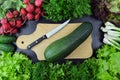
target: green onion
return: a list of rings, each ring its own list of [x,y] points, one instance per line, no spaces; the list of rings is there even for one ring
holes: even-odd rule
[[[105,25],[105,27],[101,27],[101,29],[104,33],[104,36],[103,43],[113,46],[120,50],[120,28],[117,27],[113,24],[109,22],[106,22]]]

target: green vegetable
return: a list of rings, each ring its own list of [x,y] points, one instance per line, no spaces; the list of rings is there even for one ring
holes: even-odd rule
[[[118,26],[120,26],[120,10],[119,3],[120,5],[120,0],[91,0],[91,3],[93,14],[95,17],[105,22],[109,21],[114,23]]]
[[[80,74],[78,79],[81,80],[120,80],[120,76],[119,78],[120,72],[119,73],[120,69],[120,65],[119,67],[120,61],[119,63],[120,57],[120,51],[114,47],[109,45],[104,45],[98,49],[96,53],[97,54],[97,58],[95,58],[93,57],[86,60],[81,64],[78,64],[78,70],[79,74]]]
[[[16,37],[11,35],[0,35],[0,43],[11,43],[16,41]]]
[[[120,0],[113,0],[115,1],[111,0],[108,0],[107,8],[112,12],[118,13],[119,11],[120,13],[120,6],[119,8]]]
[[[58,60],[63,59],[67,56],[76,48],[83,42],[86,40],[92,31],[92,27],[93,28],[91,23],[85,22],[82,24],[76,29],[74,31],[68,35],[62,38],[55,41],[49,45],[46,49],[44,53],[44,55],[47,61],[54,61]]]
[[[47,80],[45,79],[50,80],[69,80],[76,79],[77,80],[79,75],[80,74],[74,75],[74,74],[78,72],[74,69],[77,69],[77,66],[73,66],[72,62],[70,61],[66,61],[66,62],[62,64],[55,63],[51,63],[44,61],[40,61],[42,62],[38,62],[37,65],[36,63],[33,69],[32,78],[32,80]]]
[[[9,52],[10,51],[11,52],[15,50],[15,46],[12,44],[4,44],[0,43],[0,50],[4,51],[8,51]]]
[[[120,61],[120,51],[113,46],[107,45],[105,44],[101,46],[96,52],[97,55],[96,58],[94,57],[87,59],[83,62],[82,63],[78,63],[74,64],[70,61],[66,61],[65,63],[50,63],[45,61],[41,61],[34,65],[32,76],[32,80],[47,80],[45,79],[50,80],[120,80],[120,76],[119,78],[120,72],[120,65],[119,67]]]
[[[35,80],[44,80],[48,79],[48,75],[49,67],[49,63],[44,61],[39,61],[41,62],[38,62],[34,65],[32,74],[32,78],[30,79]]]
[[[104,37],[103,42],[106,44],[111,45],[115,47],[120,50],[120,43],[119,45],[120,39],[120,28],[117,27],[113,24],[109,22],[106,22],[105,25],[105,27],[101,27],[101,29],[104,33]]]
[[[98,71],[99,69],[99,73],[95,75],[97,76],[95,77],[97,77],[101,80],[105,80],[103,79],[107,80],[105,79],[107,75],[108,78],[106,79],[113,80],[119,80],[120,78],[119,76],[120,74],[119,70],[120,72],[120,65],[119,67],[120,61],[119,63],[120,57],[120,51],[113,46],[105,45],[104,45],[99,49],[97,51],[98,54],[97,54],[99,66]]]
[[[81,18],[82,17],[85,15],[91,15],[92,13],[90,4],[90,0],[44,0],[43,7],[44,13],[45,11],[45,16],[43,16],[47,19],[49,19],[55,22],[67,19]]]
[[[15,53],[11,52],[2,52],[0,58],[0,80],[30,80],[31,75],[32,65],[31,61],[24,55],[22,53],[16,52]]]
[[[0,0],[0,6],[4,1],[5,0]]]

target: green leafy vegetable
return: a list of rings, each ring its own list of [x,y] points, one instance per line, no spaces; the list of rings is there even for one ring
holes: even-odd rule
[[[72,68],[70,68],[72,64],[70,61],[66,62],[65,64],[51,63],[44,61],[40,61],[42,62],[38,62],[37,65],[36,63],[33,69],[32,78],[32,80],[47,80],[45,79],[52,80],[62,80],[60,79],[64,80],[68,80],[71,78],[69,77],[71,72],[67,70],[70,70]]]
[[[67,19],[80,18],[84,16],[85,15],[90,15],[93,13],[91,11],[90,0],[44,0],[43,9],[46,15],[45,18],[47,19],[51,19],[51,20],[56,22],[59,21]]]
[[[0,6],[4,1],[5,0],[0,0]]]
[[[82,64],[81,63],[79,68],[82,69],[78,71],[81,72],[80,76],[82,76],[78,79],[83,80],[118,80],[120,79],[119,74],[120,76],[119,68],[120,70],[119,63],[120,65],[119,59],[120,61],[120,53],[115,47],[107,45],[103,45],[102,47],[97,50],[97,58],[91,58],[87,60],[85,60]]]
[[[120,26],[120,8],[119,3],[120,5],[120,0],[91,0],[91,4],[93,13],[95,17],[105,22],[109,21],[114,23],[118,26]]]
[[[47,62],[43,61],[36,63],[33,68],[32,79],[33,80],[46,80],[48,77],[48,73],[49,69],[48,65],[49,66]]]
[[[119,68],[120,61],[119,63],[120,57],[120,51],[119,53],[118,49],[115,48],[115,47],[107,45],[103,45],[105,46],[102,46],[102,48],[98,49],[97,53],[98,53],[97,57],[98,55],[99,69],[98,67],[99,73],[98,72],[97,77],[101,79],[102,80],[106,79],[105,80],[107,79],[110,80],[119,80],[120,79],[119,74],[120,76],[120,66]],[[107,75],[108,78],[106,78]],[[103,70],[104,72],[102,72]],[[103,73],[105,72],[105,74]],[[104,78],[103,76],[104,74]]]
[[[24,55],[20,53],[16,52],[14,55],[13,52],[2,52],[1,56],[0,57],[0,80],[30,80],[31,72],[32,68],[31,70],[32,66],[31,61]]]
[[[96,53],[97,53],[97,58],[95,58],[93,57],[86,60],[82,63],[79,63],[75,65],[70,61],[68,61],[64,63],[60,64],[56,63],[51,63],[43,61],[42,62],[38,62],[34,67],[32,76],[32,80],[47,80],[45,79],[50,80],[120,80],[120,65],[119,67],[120,61],[120,51],[114,47],[109,45],[104,45],[98,49]]]
[[[120,0],[108,0],[107,8],[112,12],[118,13],[119,12],[120,14],[120,5],[119,7],[120,3]]]

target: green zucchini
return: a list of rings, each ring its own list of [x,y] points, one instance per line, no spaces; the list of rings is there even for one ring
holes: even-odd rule
[[[12,44],[6,44],[0,43],[0,50],[2,51],[6,51],[9,52],[7,51],[11,52],[15,50],[15,46]]]
[[[64,59],[66,57],[75,49],[83,42],[86,40],[91,33],[93,29],[93,28],[92,24],[88,22],[85,22],[83,23],[78,27],[71,33],[64,37],[55,41],[48,46],[45,50],[44,55],[46,60],[51,62],[56,61],[62,59]]]
[[[16,41],[16,37],[12,35],[0,35],[0,43],[11,43]]]

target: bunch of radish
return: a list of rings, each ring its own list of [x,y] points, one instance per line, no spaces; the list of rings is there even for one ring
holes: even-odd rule
[[[0,22],[0,34],[13,34],[17,33],[18,29],[21,27],[22,27],[23,24],[28,20],[36,20],[40,19],[41,16],[43,16],[43,13],[41,5],[42,5],[43,0],[34,0],[34,3],[30,3],[30,0],[23,0],[23,3],[27,6],[25,8],[21,8],[20,11],[15,10],[9,11],[6,13],[6,18],[1,19]]]
[[[23,3],[26,4],[26,8],[22,8],[20,11],[21,14],[29,20],[33,20],[33,19],[37,20],[42,16],[43,16],[42,8],[41,7],[43,0],[34,0],[34,4],[32,4],[31,5],[30,0],[23,0]]]

